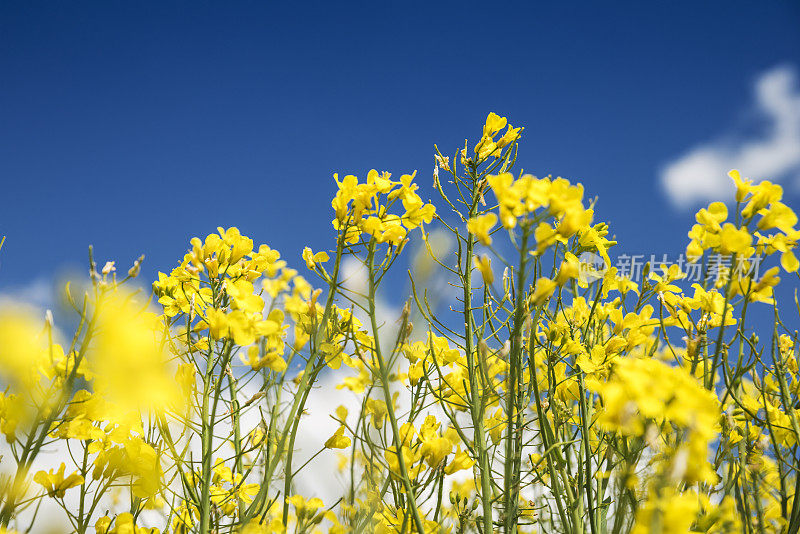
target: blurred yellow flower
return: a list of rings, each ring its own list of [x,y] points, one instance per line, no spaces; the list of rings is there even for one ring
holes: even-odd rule
[[[467,221],[467,230],[472,234],[484,245],[491,245],[492,239],[490,234],[498,219],[496,214],[492,212],[472,218]]]
[[[481,273],[484,283],[484,284],[488,286],[492,284],[494,280],[494,275],[492,271],[491,264],[491,259],[486,255],[481,255],[479,258],[476,254],[473,258],[473,264],[477,270]]]
[[[178,408],[182,402],[180,388],[175,387],[174,372],[170,367],[163,345],[166,341],[164,323],[154,314],[135,302],[132,295],[120,292],[103,295],[98,306],[97,332],[94,346],[90,354],[91,369],[95,374],[94,387],[123,413],[130,411],[155,412]]]
[[[19,383],[29,389],[39,377],[37,371],[40,364],[47,355],[47,346],[42,322],[37,320],[32,312],[20,305],[13,305],[0,310],[0,375]]]

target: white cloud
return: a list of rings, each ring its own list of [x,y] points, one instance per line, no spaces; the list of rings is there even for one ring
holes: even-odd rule
[[[342,275],[343,287],[351,292],[350,296],[363,305],[366,305],[366,298],[361,298],[355,295],[367,295],[369,282],[367,268],[361,261],[353,257],[347,256],[342,263]],[[375,305],[377,322],[381,330],[381,339],[390,342],[396,334],[399,325],[398,321],[401,315],[401,309],[392,305],[383,297],[384,293],[392,293],[393,289],[388,286],[376,294]],[[358,308],[354,308],[354,314],[364,325],[368,325],[369,318]],[[346,302],[338,304],[346,307]],[[397,296],[396,291],[393,296]]]
[[[52,282],[44,279],[38,279],[25,285],[14,286],[6,287],[0,290],[0,306],[12,306],[18,304],[22,304],[37,309],[52,309],[54,306],[54,294]]]
[[[326,440],[335,432],[339,425],[331,416],[339,405],[345,406],[350,414],[357,414],[361,406],[360,399],[350,391],[345,389],[336,389],[336,385],[340,383],[343,374],[353,374],[345,370],[331,372],[320,378],[319,382],[309,396],[305,411],[307,415],[301,420],[295,444],[296,450],[293,462],[295,468],[302,465],[323,446]],[[347,475],[338,471],[338,452],[349,454],[350,449],[339,451],[326,450],[307,465],[295,480],[296,491],[304,495],[320,497],[327,505],[331,505],[344,494],[347,487]],[[351,418],[350,425],[355,422]]]
[[[753,107],[759,118],[765,120],[766,128],[762,136],[748,135],[741,131],[730,133],[694,147],[677,159],[664,166],[660,175],[661,183],[670,200],[674,205],[684,208],[709,200],[724,200],[732,198],[734,187],[726,173],[731,169],[738,169],[743,175],[758,181],[766,179],[776,182],[783,180],[800,178],[800,91],[796,69],[783,65],[763,73],[756,81]]]

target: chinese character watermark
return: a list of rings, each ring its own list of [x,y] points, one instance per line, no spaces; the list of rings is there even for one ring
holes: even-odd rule
[[[638,283],[642,281],[645,265],[649,264],[651,272],[660,273],[662,266],[667,269],[674,265],[685,274],[684,280],[690,283],[699,283],[711,281],[724,283],[732,278],[757,278],[762,257],[758,256],[747,258],[737,257],[733,262],[731,256],[711,255],[705,264],[696,257],[688,257],[683,254],[672,256],[665,254],[620,254],[610,266],[600,255],[590,252],[584,252],[579,256],[581,281],[589,283],[603,278],[611,267],[616,268],[616,276]]]

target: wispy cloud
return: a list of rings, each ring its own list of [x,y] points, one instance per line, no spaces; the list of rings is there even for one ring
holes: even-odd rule
[[[24,304],[29,307],[42,310],[54,308],[54,298],[53,283],[44,279],[38,279],[24,285],[10,286],[0,289],[0,307]]]
[[[753,111],[767,126],[761,135],[752,135],[742,131],[724,132],[716,138],[694,147],[678,158],[664,166],[660,174],[661,183],[671,202],[678,207],[685,208],[709,200],[724,200],[732,198],[734,188],[726,173],[731,169],[739,169],[743,175],[758,180],[767,179],[774,181],[797,180],[800,176],[800,93],[796,68],[789,66],[780,66],[764,73],[755,81]]]

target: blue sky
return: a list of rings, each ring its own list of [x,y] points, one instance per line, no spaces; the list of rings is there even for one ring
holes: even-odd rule
[[[784,74],[786,109],[793,109],[800,55],[800,7],[789,2],[674,2],[510,4],[316,3],[209,2],[67,3],[5,2],[0,5],[0,178],[3,188],[0,233],[8,237],[0,255],[0,291],[53,278],[65,269],[84,267],[87,245],[93,244],[100,261],[113,258],[123,267],[145,252],[144,276],[151,280],[157,270],[169,270],[182,255],[192,235],[204,236],[219,226],[237,226],[256,241],[276,248],[299,268],[302,246],[324,249],[332,244],[330,199],[334,191],[333,172],[363,175],[372,167],[398,174],[416,170],[425,196],[430,196],[433,143],[450,153],[467,138],[476,139],[487,112],[494,111],[525,128],[520,161],[525,170],[540,176],[551,173],[584,183],[588,196],[601,196],[596,218],[607,221],[628,253],[680,253],[693,220],[691,207],[670,199],[662,183],[667,168],[695,171],[690,154],[711,152],[713,163],[750,162],[741,152],[764,143],[786,159],[785,165],[752,164],[756,171],[770,170],[786,186],[788,203],[798,210],[797,178],[800,174],[790,120],[788,135],[762,108],[756,88],[771,73]]]

